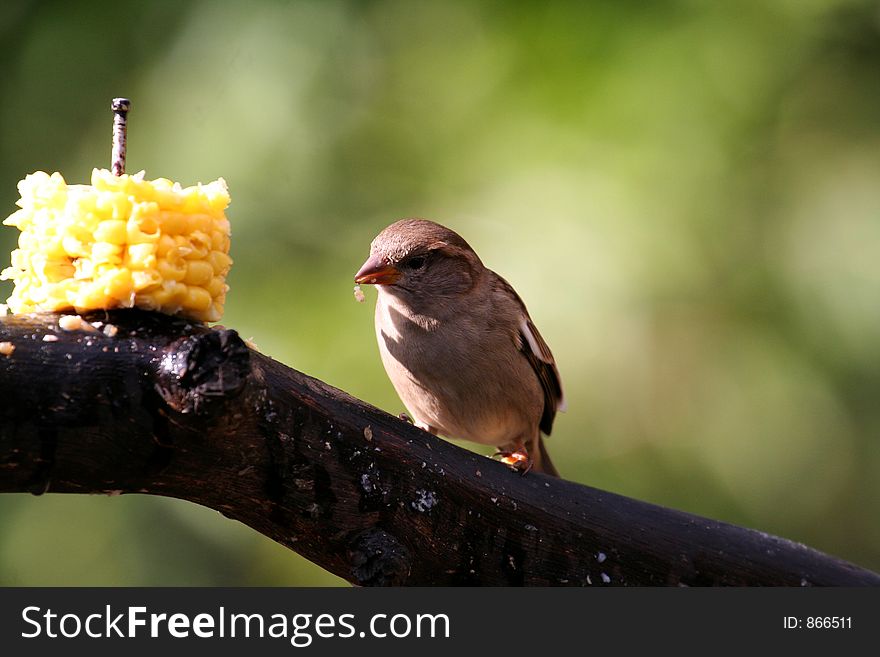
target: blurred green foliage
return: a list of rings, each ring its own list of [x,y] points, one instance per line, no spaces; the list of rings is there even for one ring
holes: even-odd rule
[[[232,189],[233,265],[225,324],[252,338],[265,353],[394,413],[403,410],[382,370],[374,341],[371,307],[352,300],[352,277],[378,230],[402,216],[427,216],[455,228],[520,291],[560,363],[571,410],[559,418],[548,446],[565,476],[602,488],[793,538],[880,570],[880,84],[880,5],[862,0],[782,0],[530,3],[449,1],[31,1],[12,1],[0,16],[0,215],[14,211],[16,181],[33,170],[61,171],[69,182],[87,182],[93,166],[109,166],[110,97],[130,96],[129,169],[190,184],[224,176]],[[197,505],[150,497],[97,498],[0,496],[0,584],[325,584],[342,582],[254,532]],[[15,232],[2,230],[0,254],[14,247]]]

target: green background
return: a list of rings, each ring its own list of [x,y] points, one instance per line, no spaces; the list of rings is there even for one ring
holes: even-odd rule
[[[373,289],[362,306],[352,297],[352,279],[377,231],[404,215],[430,217],[463,233],[486,263],[517,287],[560,364],[570,410],[559,417],[548,447],[564,475],[579,482],[784,536],[880,570],[880,4],[857,0],[630,1],[525,3],[447,1],[177,2],[11,1],[0,11],[0,216],[13,212],[17,181],[32,170],[60,171],[70,183],[88,182],[91,168],[109,166],[110,97],[130,96],[129,169],[190,184],[223,176],[231,186],[234,264],[224,322],[277,359],[396,414],[403,409],[382,369],[372,331]],[[238,523],[198,506],[161,498],[0,495],[0,585],[252,585],[341,584],[339,580]],[[16,232],[3,228],[0,253],[13,248]]]

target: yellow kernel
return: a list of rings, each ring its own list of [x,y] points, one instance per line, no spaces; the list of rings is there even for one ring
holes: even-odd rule
[[[171,297],[172,291],[168,286],[168,281],[162,281],[159,287],[156,288],[143,295],[139,295],[139,299],[149,300],[148,303],[148,309],[161,309],[169,303]]]
[[[177,210],[183,206],[183,200],[180,196],[180,192],[174,191],[174,184],[169,184],[167,188],[157,189],[156,194],[156,201],[163,210]],[[166,230],[164,226],[162,230]]]
[[[30,257],[29,256],[29,252],[23,249],[15,249],[11,254],[11,261],[12,269],[16,269],[25,270],[29,268]]]
[[[207,310],[211,306],[212,302],[211,296],[204,288],[198,287],[188,287],[186,296],[183,303],[184,307],[199,311]]]
[[[94,273],[94,264],[92,260],[85,258],[75,259],[73,263],[74,267],[74,273],[73,275],[75,279],[89,279],[93,277]]]
[[[60,262],[56,261],[52,262],[47,262],[43,270],[47,280],[49,281],[56,282],[62,281],[73,276],[75,272],[75,266],[68,260]]]
[[[129,244],[135,244],[149,242],[157,242],[160,236],[160,230],[156,221],[149,217],[141,217],[140,219],[133,217],[127,221],[127,240]]]
[[[160,225],[163,233],[171,235],[177,235],[184,231],[186,226],[186,216],[179,212],[161,211],[159,218]]]
[[[63,238],[61,242],[62,246],[62,255],[66,255],[72,257],[78,257],[89,256],[91,253],[91,248],[73,236],[69,235]],[[47,249],[46,254],[51,256],[57,254],[57,248],[53,245]]]
[[[198,317],[201,321],[210,322],[214,322],[219,321],[223,314],[223,303],[216,303],[211,306],[211,308],[205,311]]]
[[[200,231],[196,231],[190,234],[189,241],[191,252],[186,257],[190,259],[198,259],[200,260],[206,258],[210,252],[211,241],[208,235]]]
[[[112,219],[123,219],[131,214],[131,203],[125,196],[107,191],[99,195],[96,201],[96,212],[105,218]]]
[[[147,310],[161,310],[161,305],[157,299],[154,291],[143,293],[138,293],[136,296],[135,305],[139,308]]]
[[[182,281],[187,273],[186,263],[181,260],[176,260],[172,261],[165,259],[158,261],[157,266],[158,271],[163,279],[174,281]]]
[[[160,237],[157,245],[157,249],[156,253],[159,258],[164,257],[171,249],[175,247],[176,243],[173,237],[167,234],[163,233]]]
[[[125,243],[127,234],[126,222],[121,220],[106,220],[99,223],[94,233],[94,237],[95,241],[106,242],[116,245],[120,245]]]
[[[155,248],[153,244],[145,243],[140,244],[133,244],[128,246],[126,264],[134,269],[153,269],[156,265],[156,259],[153,253]]]
[[[223,277],[219,276],[214,276],[205,288],[211,296],[212,298],[216,298],[225,293],[226,289],[226,285]]]
[[[70,236],[84,243],[90,243],[95,241],[92,230],[85,226],[77,223],[73,223],[63,226],[61,234]]]
[[[72,294],[68,296],[68,300],[78,312],[90,309],[104,308],[108,307],[108,301],[107,296],[101,286],[96,283],[90,283],[83,286],[77,294]]]
[[[121,301],[128,300],[132,292],[133,288],[131,273],[128,269],[117,268],[110,271],[101,278],[101,282],[104,287],[104,293],[108,296]]]
[[[213,250],[223,251],[227,251],[228,247],[224,248],[224,242],[225,236],[223,232],[219,230],[213,230],[211,233],[211,246]]]
[[[66,331],[73,331],[82,328],[83,324],[83,320],[81,316],[77,315],[62,315],[58,320],[59,327]]]
[[[188,285],[192,285],[203,286],[209,282],[213,276],[214,272],[212,265],[208,262],[204,260],[195,260],[187,263],[187,273],[182,281]]]
[[[231,259],[227,254],[216,250],[212,250],[209,256],[209,260],[213,268],[215,274],[225,275],[232,263]]]
[[[187,296],[188,290],[187,286],[184,284],[176,281],[170,289],[170,294],[167,303],[168,306],[173,306],[179,308],[184,305]]]
[[[140,293],[158,285],[162,283],[162,278],[157,270],[151,270],[147,271],[136,271],[132,272],[132,284],[135,291]]]
[[[187,226],[187,232],[191,233],[198,231],[206,232],[210,230],[213,222],[209,215],[200,213],[196,214],[188,215]]]
[[[111,244],[104,242],[97,242],[92,245],[91,252],[91,259],[97,263],[121,264],[122,246]]]

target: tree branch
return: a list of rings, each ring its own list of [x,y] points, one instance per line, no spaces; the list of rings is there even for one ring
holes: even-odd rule
[[[250,526],[350,582],[365,585],[401,584],[434,585],[880,585],[880,576],[807,547],[772,536],[533,473],[522,477],[500,464],[447,443],[248,348],[234,331],[197,325],[169,317],[133,310],[92,314],[86,319],[106,321],[118,329],[112,338],[102,332],[64,331],[53,314],[5,318],[0,325],[0,341],[12,342],[14,352],[0,358],[0,492],[141,493],[170,496],[202,504]]]

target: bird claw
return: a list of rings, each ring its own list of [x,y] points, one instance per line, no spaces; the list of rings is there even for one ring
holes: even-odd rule
[[[405,413],[400,413],[398,416],[399,419],[404,421],[410,424],[414,424],[414,420],[409,416]]]
[[[495,455],[503,463],[507,465],[513,470],[519,472],[523,476],[532,469],[533,464],[532,460],[524,449],[519,449],[515,450],[498,450]]]

